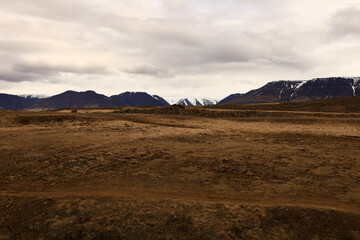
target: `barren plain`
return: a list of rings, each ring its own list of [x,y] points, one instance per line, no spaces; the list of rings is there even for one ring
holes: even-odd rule
[[[69,110],[36,112],[0,111],[0,239],[65,239],[249,239],[360,239],[360,114],[355,112],[325,112],[186,108],[176,107],[158,108],[106,109],[80,109],[76,114]]]

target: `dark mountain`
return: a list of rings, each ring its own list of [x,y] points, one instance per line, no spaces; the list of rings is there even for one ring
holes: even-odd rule
[[[360,95],[360,78],[349,78],[333,77],[331,78],[319,78],[308,81],[302,82],[295,90],[291,97],[291,100],[304,100],[325,99],[337,97],[356,96]]]
[[[282,102],[290,100],[291,95],[299,84],[302,82],[300,81],[273,81],[275,82],[270,82],[258,89],[252,90],[245,94],[232,100],[223,103],[236,103],[242,104],[261,103]]]
[[[170,104],[163,98],[157,95],[156,95],[151,96],[160,102],[160,103],[165,104],[162,106],[169,106]]]
[[[33,109],[50,109],[73,108],[93,108],[108,107],[131,106],[169,106],[168,102],[159,96],[156,95],[152,96],[144,92],[127,92],[109,97],[92,91],[79,92],[73,91],[66,91],[66,92],[47,98],[40,98],[24,96],[20,96],[4,94],[0,94],[0,109],[12,110]]]
[[[0,94],[0,109],[13,110],[21,109],[25,109],[29,108],[33,105],[39,102],[40,100],[39,98],[27,96],[21,96],[5,94]]]
[[[219,101],[217,104],[219,104],[230,101],[239,97],[243,95],[244,94],[238,93],[234,93],[236,94],[232,94]]]
[[[162,98],[156,95],[152,96],[145,92],[125,92],[118,95],[111,96],[110,98],[112,103],[116,106],[169,106],[168,102]]]
[[[221,102],[227,104],[244,104],[267,103],[271,103],[291,101],[313,100],[320,99],[325,99],[338,97],[355,96],[360,96],[360,78],[351,78],[333,77],[331,78],[319,78],[306,81],[279,81],[271,82],[258,89],[252,90],[243,95],[231,100]]]
[[[80,92],[70,91],[66,91],[66,92],[47,98],[42,99],[36,104],[31,107],[37,109],[49,109],[72,108],[86,108],[107,107],[113,107],[115,106],[110,100],[107,96],[99,94],[93,91]]]

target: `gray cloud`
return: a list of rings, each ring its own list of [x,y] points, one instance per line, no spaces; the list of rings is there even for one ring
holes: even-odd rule
[[[126,73],[140,75],[144,75],[160,77],[165,77],[169,78],[173,76],[168,69],[165,69],[147,66],[145,65],[141,65],[143,66],[137,66],[129,69],[125,69],[124,72]]]
[[[18,82],[29,81],[33,81],[40,77],[35,74],[30,74],[18,72],[16,72],[9,70],[4,69],[0,69],[0,79],[1,81],[12,82]]]
[[[63,73],[67,73],[90,74],[103,74],[107,73],[106,68],[103,66],[87,65],[82,65],[60,64],[53,64],[38,62],[39,63],[19,62],[13,65],[13,70],[18,72],[25,73],[32,73],[49,75]]]
[[[343,9],[339,11],[331,18],[330,25],[332,34],[336,36],[356,35],[360,35],[360,10],[357,8],[352,7],[350,8]]]
[[[142,46],[144,52],[160,65],[164,65],[170,68],[178,68],[195,66],[199,67],[203,65],[210,64],[251,63],[262,61],[269,65],[289,67],[296,69],[302,70],[311,66],[303,62],[310,60],[294,50],[288,43],[280,40],[282,36],[272,32],[259,34],[251,31],[240,31],[236,33],[229,34],[217,29],[197,29],[202,35],[190,30],[177,31],[171,30],[169,35],[165,30],[160,35],[158,30],[155,35],[153,32],[150,36],[143,36],[148,39],[147,44]],[[183,40],[186,35],[186,42]]]
[[[16,54],[23,53],[30,53],[44,51],[52,46],[49,46],[45,43],[36,42],[32,41],[26,41],[12,40],[14,41],[6,40],[0,40],[0,51],[7,53],[13,54],[18,53]]]

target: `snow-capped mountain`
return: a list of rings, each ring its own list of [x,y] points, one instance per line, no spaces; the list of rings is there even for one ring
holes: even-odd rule
[[[177,104],[187,106],[204,106],[213,105],[217,104],[218,101],[212,99],[202,98],[196,99],[198,98],[184,98],[179,100],[174,104]]]
[[[331,77],[329,78],[317,78],[305,81],[276,81],[270,82],[258,89],[252,90],[244,94],[229,101],[221,102],[228,104],[241,104],[264,103],[269,103],[291,101],[311,100],[332,98],[337,97],[356,96],[360,96],[360,77]]]

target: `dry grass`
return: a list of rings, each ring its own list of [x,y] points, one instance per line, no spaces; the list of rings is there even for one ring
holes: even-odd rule
[[[289,111],[298,111],[321,112],[342,112],[353,113],[355,112],[360,113],[360,96],[354,97],[333,98],[324,100],[302,101],[297,101],[280,103],[266,104],[249,104],[227,105],[221,105],[209,106],[209,108],[222,109],[252,110],[266,110]]]
[[[358,114],[256,111],[249,112],[225,110],[191,108],[179,111],[167,108],[136,108],[127,113],[111,113],[115,110],[72,114],[65,111],[36,113],[1,111],[0,117],[0,239],[337,239],[360,239],[360,127]]]

